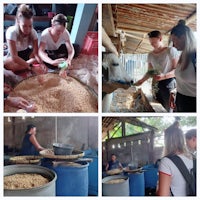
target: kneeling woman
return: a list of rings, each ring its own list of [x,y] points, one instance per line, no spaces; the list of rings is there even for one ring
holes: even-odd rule
[[[44,73],[45,71],[45,66],[41,64],[40,69],[37,67],[33,67],[35,63],[41,63],[41,61],[38,55],[38,40],[37,33],[33,27],[33,12],[27,5],[23,4],[21,5],[20,5],[17,11],[15,25],[8,28],[6,32],[6,38],[8,46],[8,54],[5,56],[4,61],[4,67],[8,70],[10,70],[19,75],[26,77],[32,74],[32,71],[36,73]]]
[[[49,69],[49,71],[53,70],[58,70],[58,66],[64,62],[66,62],[67,65],[71,65],[71,60],[73,59],[74,53],[74,49],[72,44],[70,40],[70,36],[69,33],[66,28],[66,24],[67,20],[65,16],[62,14],[57,14],[57,15],[53,17],[52,22],[51,20],[52,26],[48,28],[47,28],[42,32],[39,49],[39,54],[41,58]]]

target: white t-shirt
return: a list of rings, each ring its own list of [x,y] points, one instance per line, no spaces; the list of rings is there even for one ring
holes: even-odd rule
[[[180,94],[192,97],[196,97],[196,74],[193,63],[191,62],[190,62],[188,67],[184,70],[181,70],[179,65],[177,65],[177,67],[175,71],[175,75],[177,84],[177,90]]]
[[[172,69],[172,60],[178,57],[179,55],[178,51],[173,47],[168,47],[170,48],[167,48],[161,52],[159,53],[150,52],[148,55],[148,63],[151,63],[152,67],[157,70],[161,73],[165,74],[171,71]]]
[[[179,170],[176,166],[169,158],[165,157],[161,160],[159,167],[159,172],[165,173],[166,174],[170,176],[171,176],[171,190],[174,196],[186,196],[186,182],[184,178]],[[193,161],[194,160],[190,159],[184,155],[178,155],[183,161],[188,169],[190,171],[193,167]]]
[[[46,50],[56,50],[63,44],[65,44],[68,40],[69,42],[70,37],[68,31],[65,29],[63,33],[60,36],[57,42],[54,42],[50,34],[49,29],[50,28],[47,28],[42,32],[40,42],[44,42],[46,45]]]
[[[7,40],[11,40],[16,42],[16,48],[18,52],[21,51],[25,50],[26,49],[30,46],[32,46],[32,42],[31,44],[28,38],[29,37],[24,37],[23,40],[23,42],[21,42],[17,41],[17,35],[16,26],[11,26],[7,29],[6,34],[6,38]],[[37,40],[38,39],[36,30],[34,29],[32,29],[33,40]]]

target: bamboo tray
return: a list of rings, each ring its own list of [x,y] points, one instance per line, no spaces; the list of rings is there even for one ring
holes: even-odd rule
[[[13,164],[37,164],[39,163],[41,158],[43,157],[39,156],[33,156],[29,155],[31,156],[18,156],[12,157],[10,158],[10,162]]]
[[[109,170],[105,173],[107,173],[107,175],[116,175],[122,173],[124,171],[121,169],[111,169],[113,170]]]
[[[131,173],[138,173],[143,172],[142,167],[141,168],[133,169],[125,169],[124,172]]]
[[[82,151],[74,150],[71,155],[55,155],[53,149],[46,149],[41,151],[40,150],[40,155],[45,158],[53,159],[58,160],[72,160],[80,158],[84,156],[84,152]]]

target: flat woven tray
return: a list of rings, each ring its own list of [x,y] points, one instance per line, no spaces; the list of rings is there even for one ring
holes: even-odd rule
[[[131,173],[139,173],[143,171],[142,168],[141,166],[141,168],[133,169],[134,170],[129,169],[125,169],[124,172]]]
[[[80,158],[84,156],[84,152],[76,150],[73,151],[71,155],[55,155],[53,149],[47,149],[40,151],[40,155],[45,158],[60,160],[72,160]]]
[[[114,175],[122,173],[124,171],[121,169],[112,169],[114,170],[109,170],[106,172],[108,176],[109,175]]]
[[[39,163],[41,158],[43,157],[39,156],[33,156],[29,155],[31,156],[18,156],[12,157],[10,158],[10,162],[14,164],[37,164]]]

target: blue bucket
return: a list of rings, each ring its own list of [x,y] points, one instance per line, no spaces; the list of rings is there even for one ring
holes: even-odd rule
[[[158,175],[158,169],[159,168],[155,167],[155,165],[147,165],[143,167],[144,172],[145,188],[155,188],[157,187]]]
[[[135,173],[127,175],[129,176],[129,182],[130,196],[145,196],[145,187],[144,176],[144,172],[140,172],[142,173]]]

